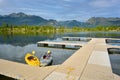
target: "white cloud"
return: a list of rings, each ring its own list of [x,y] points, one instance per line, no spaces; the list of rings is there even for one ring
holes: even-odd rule
[[[119,1],[117,0],[94,0],[88,4],[92,5],[90,6],[97,7],[110,7],[114,5]]]
[[[34,12],[40,11],[38,9],[26,8],[20,8],[21,10],[26,11],[36,11]]]

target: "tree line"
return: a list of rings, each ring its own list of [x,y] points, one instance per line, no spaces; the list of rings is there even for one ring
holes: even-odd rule
[[[93,28],[89,27],[84,27],[86,28],[80,27],[73,27],[72,29],[75,31],[117,31],[115,32],[120,31],[120,26],[116,25],[112,25],[110,26],[101,26],[91,27]]]
[[[15,33],[37,33],[35,32],[40,33],[49,33],[53,32],[51,33],[62,32],[76,32],[91,31],[120,31],[120,26],[113,25],[109,26],[103,26],[89,27],[79,27],[75,26],[71,28],[62,26],[55,27],[55,26],[48,25],[42,26],[37,26],[31,25],[31,26],[24,24],[26,25],[18,25],[6,24],[2,24],[0,27],[0,33],[12,33],[10,32]]]

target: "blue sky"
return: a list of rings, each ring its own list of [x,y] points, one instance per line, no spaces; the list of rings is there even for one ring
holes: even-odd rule
[[[9,14],[15,12],[13,13],[23,12],[27,14],[33,15],[37,15],[42,17],[46,19],[54,19],[59,21],[64,20],[62,21],[68,20],[72,20],[85,21],[89,19],[91,17],[120,17],[120,0],[0,0],[0,15],[4,15]]]

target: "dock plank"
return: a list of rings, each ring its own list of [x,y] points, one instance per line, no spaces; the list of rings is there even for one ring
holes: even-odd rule
[[[69,58],[60,66],[59,65],[59,69],[58,67],[54,72],[51,72],[53,73],[49,75],[45,80],[53,80],[53,79],[55,76],[56,75],[57,76],[54,80],[63,80],[61,79],[66,80],[72,80],[69,78],[72,78],[74,80],[78,80],[80,76],[81,76],[83,72],[85,67],[86,67],[87,63],[92,51],[93,51],[94,47],[93,43],[94,44],[97,42],[95,40],[91,40],[91,42],[90,42],[86,45],[77,51]]]
[[[57,68],[57,66],[45,67],[35,67],[20,63],[18,63],[6,60],[0,59],[0,74],[4,74],[3,75],[15,78],[19,79],[32,80],[36,80],[39,76],[40,78],[40,80],[42,80],[53,71]],[[36,74],[40,74],[41,75],[36,75]]]
[[[65,45],[73,45],[74,46],[75,45],[80,46],[84,46],[85,43],[81,44],[83,43],[80,44],[76,43],[64,42],[53,42],[45,41],[36,42],[39,44],[52,44]]]

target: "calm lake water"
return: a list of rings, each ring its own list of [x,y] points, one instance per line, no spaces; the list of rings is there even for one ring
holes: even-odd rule
[[[33,50],[36,51],[36,54],[34,54],[40,58],[47,50],[51,50],[51,51],[53,55],[53,65],[61,64],[62,63],[72,55],[76,50],[65,49],[51,48],[42,47],[38,47],[36,43],[39,41],[62,41],[62,37],[85,37],[102,38],[119,38],[120,40],[120,32],[82,32],[78,33],[68,33],[60,34],[56,34],[42,35],[44,34],[38,35],[0,35],[0,59],[4,59],[8,60],[22,63],[26,64],[24,60],[24,58],[25,54],[29,52],[30,54]],[[117,68],[117,71],[115,68],[116,66],[118,67],[120,67],[120,54],[117,54],[118,56],[111,54],[110,53],[110,58],[112,61],[114,65],[114,63],[114,61],[116,65],[114,68],[114,66],[113,67],[114,69],[113,70],[120,75],[120,69]]]

